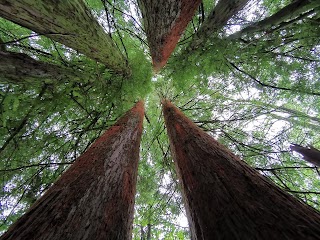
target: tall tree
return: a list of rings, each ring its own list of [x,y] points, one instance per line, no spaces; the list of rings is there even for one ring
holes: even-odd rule
[[[166,1],[168,0],[153,2],[145,0],[138,0],[139,5],[142,13],[144,26],[146,33],[152,58],[154,69],[158,71],[165,65],[170,55],[173,51],[181,35],[192,18],[195,11],[201,2],[198,0],[176,0]]]
[[[319,168],[320,164],[320,151],[317,149],[311,146],[307,147],[304,147],[297,144],[292,144],[290,147],[292,151],[295,151],[299,153],[303,156],[303,159],[314,165],[318,166]]]
[[[224,147],[200,129],[179,111],[169,100],[163,100],[163,111],[177,172],[182,188],[192,239],[313,239],[320,239],[320,213],[281,190],[275,185],[255,171]]]
[[[129,61],[131,76],[123,77],[84,55],[46,37],[4,19],[0,19],[0,49],[12,52],[26,54],[39,62],[81,71],[81,78],[66,79],[55,84],[48,83],[38,85],[9,83],[0,81],[0,186],[0,232],[4,232],[56,179],[106,129],[138,99],[145,99],[147,108],[146,114],[147,118],[141,144],[141,153],[135,210],[133,238],[140,239],[142,232],[151,234],[151,239],[188,239],[188,226],[181,221],[184,210],[165,131],[159,103],[159,96],[169,98],[203,129],[238,155],[252,167],[273,181],[281,188],[308,204],[319,209],[319,169],[290,151],[290,142],[305,146],[311,145],[320,150],[319,123],[320,56],[319,51],[319,7],[307,4],[304,8],[295,8],[293,16],[284,14],[293,1],[281,0],[251,0],[239,11],[234,3],[222,13],[233,13],[221,15],[220,10],[215,12],[225,20],[206,34],[205,41],[190,52],[190,45],[196,40],[201,28],[206,32],[204,22],[209,21],[212,11],[220,4],[241,1],[221,1],[203,0],[180,39],[166,66],[157,75],[151,76],[151,54],[137,1],[127,0],[86,0],[86,7],[112,37]],[[230,37],[235,33],[255,24],[274,19],[279,15],[284,16],[261,30],[245,33],[235,38]],[[315,5],[319,1],[309,1]],[[21,83],[27,78],[21,77]]]
[[[53,64],[46,63],[41,61],[38,61],[25,54],[21,53],[17,53],[4,51],[0,51],[0,82],[23,83],[34,84],[49,83],[53,83],[57,84],[59,82],[72,81],[77,78],[79,79],[83,78],[83,72],[75,70],[71,68],[67,68]]]
[[[33,1],[23,0],[15,1],[0,0],[1,11],[0,16],[59,42],[84,54],[93,59],[97,60],[116,72],[126,75],[130,72],[124,58],[112,39],[103,29],[87,7],[83,0],[69,1],[61,1],[57,2],[52,0],[44,2],[42,1]]]
[[[239,31],[228,37],[232,39],[239,38],[245,34],[264,31],[267,31],[267,34],[277,30],[282,29],[289,25],[293,24],[302,19],[308,16],[315,14],[316,12],[315,8],[317,8],[320,4],[315,1],[303,0],[296,0],[282,8],[271,16],[267,17],[260,21],[255,22]]]
[[[199,29],[196,33],[190,45],[189,49],[195,49],[199,47],[205,43],[215,35],[221,28],[225,26],[228,21],[232,17],[236,14],[247,4],[248,0],[228,0],[224,1],[219,1],[210,13]]]
[[[139,154],[139,147],[142,130],[142,124],[144,113],[143,102],[140,101],[99,138],[84,154],[80,156],[49,190],[3,235],[0,239],[100,239],[131,239],[134,202]]]

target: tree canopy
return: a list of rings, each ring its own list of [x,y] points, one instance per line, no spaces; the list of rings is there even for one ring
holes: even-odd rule
[[[160,105],[161,98],[168,98],[199,126],[283,189],[319,210],[320,174],[316,166],[303,160],[300,154],[290,151],[290,144],[320,148],[320,2],[312,0],[254,0],[202,1],[179,41],[167,64],[157,74],[153,73],[151,56],[143,19],[137,1],[127,0],[112,1],[104,0],[87,0],[81,7],[68,5],[56,11],[59,24],[48,31],[43,30],[40,23],[42,18],[48,15],[49,7],[39,8],[37,13],[39,25],[33,26],[22,23],[21,15],[8,16],[2,11],[0,21],[0,181],[1,185],[0,202],[0,231],[4,232],[57,178],[96,139],[138,100],[144,99],[146,107],[144,127],[141,145],[135,212],[133,239],[147,239],[149,233],[152,239],[188,239],[188,228],[179,224],[184,212],[180,191],[173,165]],[[13,1],[28,9],[38,1]],[[6,1],[0,0],[1,9],[7,9]],[[76,9],[72,18],[63,19]],[[86,22],[79,21],[84,13]],[[94,26],[88,25],[87,21],[94,21]]]

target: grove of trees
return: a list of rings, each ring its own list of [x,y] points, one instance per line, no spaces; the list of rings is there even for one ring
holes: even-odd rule
[[[319,211],[320,175],[317,165],[306,161],[294,149],[295,144],[320,150],[320,2],[312,0],[254,0],[198,1],[176,0],[165,1],[125,0],[112,1],[106,0],[43,1],[37,0],[0,0],[0,152],[0,181],[1,185],[0,202],[0,232],[4,233],[57,179],[97,139],[140,99],[145,101],[144,125],[141,139],[132,238],[137,239],[189,239],[189,228],[180,224],[180,220],[185,213],[181,192],[181,187],[174,165],[161,107],[161,99],[168,99],[203,130],[289,194]],[[182,18],[188,14],[191,21],[187,24]],[[182,10],[182,6],[192,6],[193,2],[197,7]]]

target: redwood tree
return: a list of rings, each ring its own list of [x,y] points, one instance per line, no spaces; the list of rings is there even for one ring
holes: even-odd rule
[[[139,154],[139,147],[142,130],[142,123],[144,114],[143,101],[139,101],[131,110],[109,129],[83,154],[75,162],[43,196],[1,237],[2,240],[7,239],[23,240],[30,239],[119,239],[131,239],[131,233],[133,217],[134,202]]]
[[[207,19],[203,23],[193,38],[188,50],[198,48],[218,33],[216,32],[221,29],[231,18],[231,17],[235,15],[247,4],[248,0],[226,0],[224,1],[219,1],[210,13]]]
[[[121,53],[114,43],[110,35],[104,31],[92,14],[90,10],[83,0],[67,1],[57,1],[51,0],[47,1],[31,0],[0,0],[0,8],[1,6],[0,17],[4,18],[52,39],[78,51],[83,54],[104,64],[111,69],[118,73],[124,74],[128,74],[129,70],[125,60]]]
[[[181,35],[192,18],[195,11],[201,2],[200,0],[163,0],[151,2],[147,0],[138,0],[139,6],[143,17],[143,21],[148,41],[154,68],[157,71],[161,69],[166,63],[178,42]]]
[[[291,24],[305,17],[314,13],[314,8],[320,5],[316,1],[302,0],[296,0],[282,8],[277,12],[270,16],[260,21],[254,23],[233,34],[228,38],[232,39],[241,38],[245,34],[257,32],[265,31],[270,34],[272,32],[277,30],[282,29]]]
[[[68,68],[57,65],[36,60],[25,54],[6,51],[0,51],[0,82],[17,83],[22,83],[37,84],[46,82],[47,83],[55,83],[64,82],[68,80],[82,79],[85,74],[84,72],[78,71],[71,68]]]
[[[302,239],[320,239],[320,216],[319,212],[299,201],[281,189],[250,167],[213,138],[200,129],[169,101],[163,100],[163,111],[177,172],[182,188],[192,239]]]
[[[29,208],[29,204],[42,195],[43,191],[56,180],[68,164],[72,163],[123,111],[137,99],[147,99],[148,111],[146,118],[149,122],[146,127],[142,145],[138,191],[135,208],[134,238],[140,238],[141,228],[146,233],[151,225],[151,239],[186,237],[186,228],[176,225],[176,220],[181,213],[181,200],[176,191],[176,177],[171,175],[171,156],[168,151],[168,142],[165,134],[157,96],[172,98],[202,128],[219,136],[219,141],[229,147],[249,164],[268,176],[284,189],[319,209],[319,181],[317,169],[289,152],[289,143],[297,143],[303,146],[311,145],[320,150],[318,115],[320,111],[319,98],[320,77],[319,16],[317,7],[308,5],[292,8],[291,1],[258,1],[236,0],[215,1],[203,0],[197,13],[186,29],[168,64],[160,74],[151,78],[151,66],[146,33],[139,20],[139,9],[136,1],[86,0],[86,10],[108,29],[108,33],[126,56],[133,74],[125,77],[86,57],[97,58],[107,56],[116,57],[115,51],[106,52],[105,41],[94,41],[94,26],[81,16],[82,8],[76,4],[81,1],[0,0],[1,14],[7,9],[2,3],[12,3],[15,7],[23,1],[22,8],[30,10],[30,4],[38,4],[28,13],[35,14],[34,8],[45,6],[36,16],[48,15],[54,24],[64,16],[67,24],[76,18],[76,24],[71,24],[60,30],[56,28],[47,32],[37,34],[0,18],[0,48],[6,47],[7,51],[26,54],[39,62],[68,67],[83,73],[83,78],[67,79],[56,84],[31,84],[0,83],[0,184],[2,190],[0,196],[0,234]],[[46,37],[72,37],[76,27],[83,25],[76,30],[77,38],[74,42],[88,49],[98,45],[98,51],[83,55],[52,41]],[[31,27],[39,26],[48,18],[38,18]],[[68,7],[57,8],[61,5],[74,4],[76,10],[68,11]],[[31,75],[36,69],[20,69]],[[17,11],[13,17],[19,18],[26,16]],[[257,24],[256,32],[246,31]],[[22,75],[20,82],[24,82],[28,77]],[[239,30],[241,36],[231,35]],[[159,1],[146,1],[157,5]],[[249,3],[240,11],[245,1]],[[84,42],[82,36],[90,36]],[[179,0],[162,1],[166,3]],[[318,4],[318,0],[309,4]],[[308,1],[298,0],[294,3]]]

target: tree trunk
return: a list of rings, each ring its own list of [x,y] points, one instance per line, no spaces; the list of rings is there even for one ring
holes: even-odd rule
[[[290,147],[291,150],[299,153],[302,155],[304,160],[316,166],[320,167],[320,151],[312,146],[306,147],[301,146],[297,144],[292,144]]]
[[[282,190],[270,181],[261,175],[200,129],[167,100],[163,100],[163,110],[173,156],[179,180],[182,185],[182,191],[191,232],[193,239],[264,239],[269,240],[300,239],[320,239],[320,214],[314,209],[306,205]]]
[[[166,63],[169,57],[173,51],[181,35],[192,18],[195,11],[201,2],[201,0],[160,0],[156,1],[142,0],[138,0],[139,6],[142,13],[144,26],[147,36],[148,41],[153,63],[154,70],[159,71]]]
[[[8,52],[0,51],[0,82],[20,83],[37,84],[46,82],[47,83],[56,83],[61,81],[63,82],[71,79],[74,81],[78,79],[83,79],[83,75],[80,71],[76,71],[72,69],[68,69],[61,66],[56,65],[49,63],[45,63],[34,59],[25,54],[20,53]]]
[[[196,33],[192,40],[192,41],[188,49],[190,51],[198,48],[207,42],[210,38],[210,36],[215,36],[218,30],[225,26],[229,19],[239,12],[247,3],[250,0],[222,0],[224,1],[219,1],[212,11],[208,17],[203,23],[200,28]]]
[[[151,240],[151,225],[149,222],[147,225],[147,240]]]
[[[83,0],[64,1],[48,0],[44,1],[40,0],[0,0],[0,16],[13,22],[37,32],[78,51],[83,54],[104,64],[112,70],[121,74],[128,74],[128,68],[125,60],[121,53],[117,48],[110,36],[102,28],[92,15],[90,11],[86,6]]]
[[[113,126],[109,129],[82,155],[76,161],[44,195],[2,236],[0,240],[37,240],[41,239],[45,240],[90,239],[98,240],[103,239],[131,239],[134,208],[134,202],[139,154],[139,147],[142,130],[142,123],[144,114],[143,103],[140,101],[124,116]]]
[[[296,0],[278,11],[274,14],[258,22],[256,22],[249,26],[229,36],[229,39],[236,39],[241,37],[242,35],[259,31],[263,31],[269,29],[270,29],[271,32],[271,27],[275,27],[283,21],[292,19],[299,16],[299,14],[303,13],[305,11],[315,8],[315,7],[320,5],[320,4],[315,1],[316,2],[312,2],[309,0]]]
[[[140,230],[141,234],[140,240],[145,240],[145,235],[144,228],[141,224],[140,226]]]

